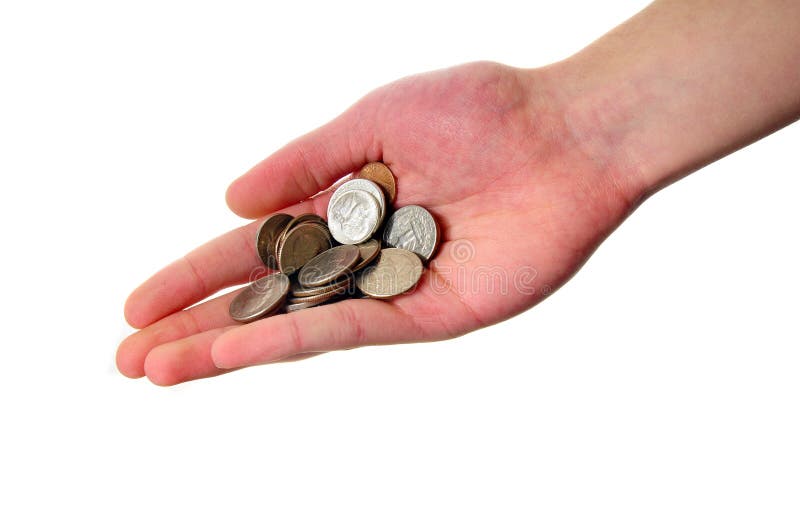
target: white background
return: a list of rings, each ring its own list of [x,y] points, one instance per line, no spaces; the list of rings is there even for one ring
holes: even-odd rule
[[[484,58],[526,67],[547,64],[579,49],[644,6],[644,1],[435,3],[427,2],[230,3],[17,2],[0,8],[0,175],[2,179],[3,356],[0,377],[0,528],[7,531],[103,527],[107,530],[756,530],[797,530],[800,494],[800,342],[797,335],[800,260],[797,250],[800,127],[790,127],[681,181],[648,201],[605,243],[573,281],[540,306],[503,324],[445,343],[358,349],[296,363],[265,366],[167,389],[118,375],[113,362],[117,343],[131,331],[121,316],[124,297],[153,271],[208,239],[241,223],[223,203],[227,182],[289,140],[326,121],[370,89],[407,74]]]

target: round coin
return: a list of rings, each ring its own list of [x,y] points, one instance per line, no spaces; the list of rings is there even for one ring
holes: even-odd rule
[[[278,309],[287,297],[290,284],[288,277],[282,273],[275,273],[254,281],[249,285],[232,300],[229,307],[230,315],[234,320],[247,323],[269,315]]]
[[[314,223],[319,224],[327,228],[326,222],[318,215],[311,213],[305,213],[294,218],[284,227],[283,231],[279,232],[275,240],[276,244],[276,254],[277,256],[277,251],[281,246],[283,241],[288,233],[294,228],[299,225],[307,223]]]
[[[421,260],[415,253],[404,249],[396,248],[386,248],[381,251],[376,262],[372,264],[357,274],[356,281],[358,288],[365,294],[374,298],[386,299],[403,293],[414,287],[422,275],[423,267]]]
[[[310,213],[306,213],[299,215],[292,220],[289,229],[303,223],[307,223],[311,222],[316,223],[320,223],[324,224],[325,222],[323,218],[316,214]]]
[[[278,251],[278,262],[281,272],[289,275],[300,269],[304,264],[320,253],[330,248],[332,244],[328,231],[318,224],[314,223],[304,223],[296,226],[285,235]]]
[[[352,269],[353,272],[359,271],[374,260],[378,255],[381,250],[381,246],[380,242],[374,239],[367,240],[368,241],[358,245],[360,256],[360,260]]]
[[[440,238],[440,233],[438,225],[429,211],[417,205],[409,205],[399,209],[388,219],[383,232],[383,241],[388,246],[405,249],[414,252],[423,260],[427,261],[435,254]]]
[[[386,209],[386,203],[385,196],[381,188],[375,182],[365,179],[356,178],[345,182],[336,189],[331,197],[330,202],[333,202],[346,193],[355,190],[360,190],[369,193],[375,199],[378,204],[380,212],[378,225],[383,221]]]
[[[297,298],[319,295],[342,288],[348,289],[352,281],[352,276],[348,275],[332,283],[316,287],[303,287],[297,282],[293,280],[290,290],[291,296]]]
[[[336,289],[312,296],[304,297],[289,297],[286,302],[289,304],[304,303],[314,303],[319,304],[329,300],[338,295],[344,294],[347,290],[347,285]]]
[[[352,267],[360,260],[360,254],[359,247],[354,245],[343,245],[331,248],[321,253],[310,260],[301,268],[298,274],[298,281],[302,286],[313,287],[324,285],[350,272]]]
[[[332,292],[321,295],[319,297],[299,298],[290,298],[284,308],[287,312],[291,312],[320,305],[333,300],[338,296],[346,292],[346,287],[345,289]]]
[[[374,182],[379,185],[390,202],[394,202],[396,195],[396,181],[394,176],[390,169],[384,164],[380,162],[372,162],[365,165],[357,174],[358,178],[366,179]]]
[[[304,309],[314,307],[320,304],[316,302],[301,302],[299,303],[291,303],[287,304],[284,308],[287,312],[293,312]]]
[[[276,253],[276,245],[277,239],[292,219],[292,216],[284,213],[276,213],[264,220],[257,233],[256,240],[256,248],[260,258],[267,267],[273,270],[277,270],[278,268]]]
[[[378,204],[371,194],[362,190],[350,190],[340,195],[336,198],[332,197],[328,207],[328,222],[330,231],[334,239],[343,244],[358,244],[367,240],[377,229],[380,222],[380,209]]]

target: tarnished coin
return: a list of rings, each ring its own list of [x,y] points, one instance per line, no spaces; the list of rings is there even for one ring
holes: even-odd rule
[[[356,177],[369,180],[374,182],[380,186],[389,202],[394,202],[396,195],[396,181],[394,176],[390,169],[384,164],[380,162],[372,162],[367,164],[357,173]]]
[[[407,292],[418,283],[424,270],[423,262],[433,257],[441,239],[441,231],[435,218],[425,208],[414,205],[401,208],[389,218],[397,193],[397,181],[388,166],[380,162],[372,162],[365,165],[332,193],[328,204],[327,221],[318,215],[309,213],[293,217],[285,213],[277,213],[266,218],[257,229],[256,250],[265,266],[281,271],[254,282],[232,300],[229,311],[234,320],[246,322],[264,317],[282,308],[290,312],[349,297],[384,299]],[[384,225],[384,217],[388,219],[379,237],[376,232]],[[292,281],[287,277],[296,273]]]
[[[386,210],[386,201],[385,196],[381,188],[371,180],[355,178],[345,182],[336,189],[331,197],[330,202],[334,202],[341,196],[348,192],[355,190],[363,191],[368,193],[375,199],[378,204],[380,212],[378,226],[383,221]]]
[[[314,257],[332,246],[329,232],[317,223],[304,223],[293,228],[284,236],[279,248],[277,257],[280,270],[287,275],[292,274]]]
[[[288,299],[284,308],[287,312],[291,312],[295,311],[320,305],[331,301],[346,293],[347,287],[344,288],[324,293],[317,296],[302,298],[292,298]]]
[[[311,301],[313,302],[308,302],[288,303],[284,308],[286,312],[293,312],[304,309],[314,307],[319,305],[326,301],[317,302]]]
[[[423,267],[421,260],[415,253],[404,249],[396,248],[386,248],[381,251],[376,261],[357,274],[356,281],[358,288],[365,294],[374,298],[386,299],[403,293],[414,287],[422,275]]]
[[[360,252],[358,246],[352,245],[343,245],[334,247],[323,252],[313,258],[306,263],[298,273],[298,280],[301,285],[309,287],[320,286],[329,283],[342,276],[350,272],[352,267],[360,260]]]
[[[344,288],[345,289],[349,288],[352,281],[352,276],[348,275],[331,283],[316,287],[303,287],[297,281],[292,282],[290,289],[291,296],[296,298],[305,297],[309,297],[318,295]]]
[[[277,240],[285,228],[292,220],[293,216],[283,213],[277,213],[270,216],[263,222],[258,231],[256,239],[256,248],[259,255],[264,264],[270,269],[277,270],[278,268],[276,253],[276,246]]]
[[[348,286],[342,286],[342,287],[319,294],[316,294],[312,296],[300,297],[290,297],[286,300],[287,304],[306,303],[312,303],[319,304],[327,301],[339,295],[344,294],[347,290]]]
[[[374,260],[378,255],[381,249],[381,243],[373,238],[363,243],[358,245],[360,257],[360,261],[352,268],[353,272],[359,271]]]
[[[435,254],[440,238],[440,233],[438,225],[429,211],[417,205],[409,205],[399,209],[388,219],[383,232],[383,242],[388,246],[405,249],[414,252],[422,259],[427,261]]]
[[[247,323],[262,318],[276,311],[282,304],[287,296],[290,284],[288,277],[282,273],[275,273],[254,281],[249,285],[232,300],[229,307],[230,315],[234,320]]]
[[[330,231],[334,239],[343,244],[358,244],[367,240],[377,229],[380,222],[380,209],[377,202],[371,194],[362,190],[350,190],[340,195],[336,198],[332,197],[328,207],[328,222]]]
[[[327,224],[323,218],[315,214],[309,213],[305,213],[294,218],[284,227],[283,231],[279,233],[276,239],[276,254],[287,234],[294,228],[299,225],[307,223],[315,223],[327,228]]]
[[[309,213],[305,213],[300,215],[299,215],[292,220],[289,229],[303,223],[307,223],[311,222],[325,224],[325,220],[317,214]]]

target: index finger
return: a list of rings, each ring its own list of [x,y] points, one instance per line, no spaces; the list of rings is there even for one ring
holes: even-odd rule
[[[124,310],[126,321],[135,328],[143,328],[172,313],[183,309],[215,293],[220,289],[254,280],[256,274],[267,272],[256,250],[255,240],[261,221],[256,221],[228,232],[210,241],[163,268],[135,289],[127,299]],[[324,194],[282,210],[292,216],[311,211],[322,216],[326,211],[329,194]]]
[[[226,199],[230,208],[239,215],[248,218],[254,218],[283,208],[326,189],[338,179],[360,168],[369,160],[381,160],[381,148],[375,140],[371,126],[373,106],[368,99],[358,103],[325,125],[295,140],[265,159],[232,183],[227,190]]]

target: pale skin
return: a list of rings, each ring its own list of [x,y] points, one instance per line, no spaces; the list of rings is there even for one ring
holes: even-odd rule
[[[126,320],[139,330],[120,344],[117,365],[127,377],[147,377],[158,385],[171,385],[253,365],[302,358],[310,354],[369,345],[444,340],[501,321],[531,308],[572,276],[597,247],[644,199],[665,185],[800,118],[800,1],[662,0],[655,3],[574,56],[545,68],[523,69],[492,63],[474,63],[406,78],[375,90],[328,124],[288,144],[232,183],[227,192],[228,205],[239,215],[258,220],[215,239],[162,269],[132,293],[125,305]],[[328,194],[315,195],[367,162],[383,160],[399,180],[396,205],[421,204],[440,220],[444,235],[440,250],[414,292],[391,300],[348,300],[239,326],[226,311],[233,293],[190,306],[226,287],[244,283],[261,264],[252,243],[260,219],[274,212],[326,214]],[[496,283],[463,283],[487,265],[509,275],[523,271],[525,289],[500,294]],[[465,263],[455,247],[466,242],[474,252]]]

